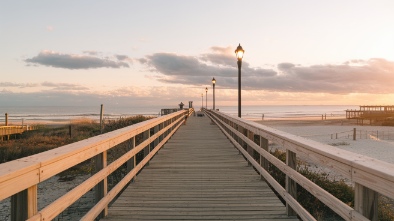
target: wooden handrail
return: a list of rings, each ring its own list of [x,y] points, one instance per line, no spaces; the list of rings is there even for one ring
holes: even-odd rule
[[[305,211],[295,198],[291,197],[292,193],[282,187],[269,174],[260,163],[255,160],[248,149],[250,148],[259,153],[262,158],[268,161],[282,171],[290,179],[300,185],[339,215],[346,220],[377,220],[377,211],[372,211],[365,208],[377,208],[377,197],[378,193],[386,196],[390,198],[394,198],[394,165],[389,163],[365,156],[340,149],[335,147],[310,140],[265,126],[257,123],[238,118],[232,117],[217,111],[210,111],[206,110],[207,116],[211,118],[223,131],[248,160],[262,175],[295,211],[301,217],[306,220],[314,219],[310,214]],[[266,139],[281,145],[287,151],[311,160],[320,165],[323,165],[334,170],[355,183],[355,208],[350,207],[296,171],[295,169],[279,160],[255,143],[247,134],[259,135],[261,138]],[[248,151],[243,148],[246,144]],[[367,194],[371,199],[367,199]]]
[[[156,144],[151,153],[150,152],[144,160],[128,173],[109,193],[105,193],[105,195],[95,207],[88,213],[89,217],[97,216],[119,192],[142,168],[164,144],[184,121],[184,115],[189,114],[187,110],[183,110],[171,114],[156,118],[136,124],[114,131],[64,146],[38,154],[9,162],[0,165],[0,200],[19,194],[24,191],[28,192],[27,216],[21,219],[31,218],[28,220],[50,220],[54,218],[70,205],[91,189],[99,182],[103,180],[120,166],[135,156],[140,151],[152,142]],[[133,138],[137,135],[144,132],[149,132],[152,128],[156,129],[155,133],[147,139],[110,164],[99,171],[91,177],[64,195],[41,210],[37,212],[37,185],[47,179],[69,168],[87,160],[114,147],[123,142]],[[161,142],[155,142],[160,138]]]

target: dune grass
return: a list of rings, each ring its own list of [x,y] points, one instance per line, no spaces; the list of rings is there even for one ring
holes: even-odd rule
[[[346,184],[344,180],[333,180],[329,178],[328,174],[313,172],[305,166],[297,167],[298,172],[316,184],[324,189],[343,202],[351,207],[354,207],[354,188]],[[340,217],[306,190],[299,185],[297,185],[297,198],[301,205],[318,220],[344,220]],[[378,213],[378,219],[381,221],[390,221],[394,220],[394,209],[393,200],[381,195],[379,196]],[[269,170],[270,174],[285,188],[285,174],[273,165],[270,165]],[[282,151],[276,149],[270,153],[272,154],[283,162],[286,162],[286,152]]]
[[[0,163],[3,163],[35,154],[42,152],[68,144],[92,137],[100,134],[100,124],[88,119],[78,119],[71,121],[70,125],[50,126],[42,125],[36,130],[24,132],[18,139],[0,142]],[[116,120],[112,120],[105,124],[104,132],[108,132],[149,119],[151,117],[136,116],[135,117],[123,118]],[[70,127],[71,125],[71,137],[70,134]]]

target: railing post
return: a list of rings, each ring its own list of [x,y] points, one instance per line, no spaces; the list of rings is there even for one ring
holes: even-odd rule
[[[356,140],[356,128],[354,128],[353,131],[353,140]]]
[[[152,147],[153,145],[153,149],[156,148],[159,143],[159,137],[157,137],[154,141]],[[156,125],[153,129],[153,133],[156,134],[158,133],[160,129],[159,130],[159,125]]]
[[[136,165],[136,155],[135,155],[128,160],[126,166],[127,164],[127,170],[128,174],[132,169],[134,169]],[[128,149],[131,150],[135,147],[135,137],[133,137],[129,139]],[[134,182],[134,178],[130,181],[133,182]]]
[[[144,132],[143,133],[143,141],[147,140],[148,138],[149,140],[150,134],[150,128]],[[150,152],[150,142],[144,149],[144,159]],[[149,162],[148,163],[147,161],[146,166],[149,166]]]
[[[37,185],[34,185],[12,196],[11,197],[11,220],[14,221],[20,221],[25,220],[37,214],[38,209],[37,208]]]
[[[12,196],[11,197],[11,221],[20,221],[28,219],[28,190],[26,189]]]
[[[108,190],[107,181],[107,177],[106,177],[95,186],[95,198],[97,204],[105,195],[106,195]],[[107,151],[104,151],[96,156],[95,159],[95,167],[96,173],[107,166]],[[99,218],[99,219],[104,217],[107,216],[108,212],[108,207],[106,207],[100,214],[97,218]]]
[[[30,187],[27,189],[27,203],[28,201],[27,210],[28,216],[29,218],[37,214],[38,210],[38,195],[37,193],[38,187],[39,186],[35,185]]]
[[[245,142],[247,147],[247,151],[249,155],[253,158],[254,158],[254,149],[249,145]],[[245,128],[247,135],[248,139],[249,139],[254,142],[254,133],[246,129]],[[251,166],[252,164],[249,160],[248,162],[248,166]]]
[[[103,133],[103,104],[101,104],[100,113],[100,133]]]
[[[372,221],[377,221],[378,219],[378,193],[358,183],[355,183],[355,210],[367,218]]]
[[[260,164],[264,169],[265,170],[268,172],[269,167],[268,160],[261,155],[260,156]],[[266,151],[268,152],[268,139],[266,139],[261,136],[260,137],[260,147]],[[263,179],[264,179],[262,175],[261,177]]]
[[[287,193],[293,197],[295,199],[297,199],[297,183],[293,180],[287,175],[286,176],[286,189]],[[286,164],[291,168],[295,170],[296,170],[297,163],[296,158],[296,153],[293,152],[289,150],[286,150]],[[295,211],[292,209],[288,203],[286,203],[286,207],[287,215],[290,216],[295,216],[297,215]]]
[[[164,127],[164,123],[165,122],[159,124],[159,131],[161,131]],[[164,135],[163,134],[165,133],[162,133],[159,137],[159,144],[163,139]]]
[[[238,125],[239,124],[235,124],[236,129],[238,132],[236,135],[235,133],[237,143],[242,147],[242,143],[241,139],[239,135],[240,132],[241,134],[242,129],[243,128]],[[239,149],[239,154],[240,154],[242,153]]]

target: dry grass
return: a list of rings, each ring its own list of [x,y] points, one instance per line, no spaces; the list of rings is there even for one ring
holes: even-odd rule
[[[81,118],[72,120],[71,127],[71,135],[70,137],[69,129],[70,125],[61,125],[56,127],[41,125],[37,130],[24,132],[18,139],[0,142],[0,163],[2,163],[28,156],[42,152],[68,144],[92,137],[100,134],[100,125],[92,120],[85,118]],[[140,116],[134,116],[136,117],[124,118],[118,120],[114,120],[105,125],[104,131],[107,132],[114,130],[140,122],[151,118]]]

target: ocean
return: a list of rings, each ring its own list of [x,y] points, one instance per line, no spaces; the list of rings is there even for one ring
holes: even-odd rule
[[[95,120],[98,120],[100,116],[100,105],[95,106],[20,106],[0,107],[0,115],[4,115],[8,112],[8,118],[10,123],[16,124],[23,121],[26,125],[30,121],[38,121],[42,120],[47,121],[55,121],[60,120],[64,121],[82,118],[87,118]],[[345,117],[345,110],[350,109],[358,109],[358,106],[350,105],[274,105],[270,106],[243,106],[241,111],[242,115],[242,118],[253,120],[261,119],[264,113],[264,120],[277,119],[281,119],[313,117],[319,118],[323,115],[330,117]],[[156,106],[139,107],[137,106],[106,106],[104,103],[104,118],[115,119],[121,117],[126,117],[138,115],[154,116],[158,116],[162,107]],[[219,111],[226,113],[233,116],[237,116],[238,111],[237,106],[218,106]],[[4,123],[5,117],[0,117],[0,123]]]

